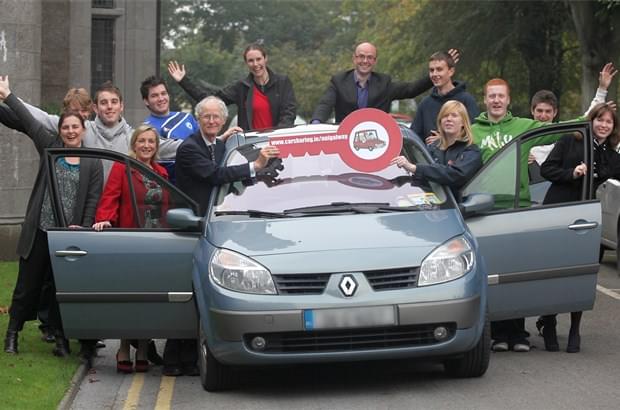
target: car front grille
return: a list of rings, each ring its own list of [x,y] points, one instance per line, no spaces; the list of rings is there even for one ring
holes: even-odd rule
[[[365,271],[364,274],[367,280],[375,291],[380,291],[402,289],[415,287],[419,268],[401,268],[399,269],[382,270],[372,271]]]
[[[375,350],[404,347],[427,346],[439,343],[433,336],[434,329],[441,325],[448,330],[448,336],[442,342],[450,341],[455,335],[456,323],[442,323],[440,324],[431,324],[359,329],[346,329],[258,334],[248,334],[243,337],[248,349],[262,353],[300,353]],[[266,339],[265,349],[259,350],[252,348],[251,341],[256,335]]]
[[[321,274],[278,274],[273,276],[279,294],[307,294],[305,295],[319,294],[323,293],[330,276],[329,272]]]

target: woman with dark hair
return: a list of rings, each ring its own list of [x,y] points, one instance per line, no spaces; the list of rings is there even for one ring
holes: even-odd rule
[[[222,99],[227,105],[236,104],[238,108],[238,124],[243,130],[266,129],[277,127],[293,127],[296,116],[296,101],[291,81],[287,76],[274,73],[267,65],[268,59],[266,50],[260,44],[251,44],[245,48],[243,56],[249,71],[248,76],[229,85],[219,90],[194,84],[186,75],[185,67],[172,60],[168,65],[168,70],[173,79],[195,100],[199,101],[210,95],[214,95]]]
[[[33,141],[40,157],[39,169],[28,204],[18,244],[17,252],[20,257],[18,276],[9,312],[10,316],[4,347],[6,353],[18,354],[18,332],[23,329],[24,322],[35,318],[42,287],[46,279],[51,278],[52,286],[49,317],[49,325],[55,330],[55,342],[54,355],[63,357],[70,353],[68,341],[64,336],[53,278],[46,229],[61,225],[54,214],[48,188],[49,166],[47,156],[43,155],[45,149],[57,147],[78,148],[82,146],[82,139],[85,133],[84,118],[77,112],[65,112],[60,117],[58,125],[58,133],[51,133],[41,124],[34,119],[28,110],[22,103],[9,89],[8,77],[0,77],[0,97],[15,113],[23,125],[26,133]],[[93,221],[103,182],[103,168],[100,160],[91,158],[69,157],[60,157],[53,166],[58,182],[58,191],[62,204],[62,210],[70,228],[90,227]]]
[[[584,153],[584,145],[581,134],[570,134],[562,137],[556,144],[546,160],[541,166],[541,175],[552,183],[542,204],[553,204],[581,200],[583,181],[588,171],[587,166],[583,163]],[[593,151],[593,180],[594,184],[592,192],[603,182],[609,178],[618,178],[620,174],[620,155],[614,149],[618,142],[618,118],[614,110],[608,105],[603,103],[592,108],[588,115],[588,120],[592,123]],[[556,314],[542,316],[542,332],[546,351],[558,351],[559,347],[556,329]],[[566,351],[570,353],[580,352],[580,335],[579,330],[582,312],[571,312],[571,324]]]

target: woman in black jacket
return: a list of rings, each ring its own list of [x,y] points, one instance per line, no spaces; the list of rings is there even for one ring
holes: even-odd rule
[[[437,127],[440,137],[436,142],[428,146],[429,151],[435,162],[428,164],[412,164],[403,156],[394,158],[391,163],[410,172],[417,179],[436,182],[449,187],[458,200],[460,190],[482,166],[481,154],[477,145],[473,144],[473,136],[466,107],[460,101],[450,100],[443,105],[437,117]]]
[[[552,183],[542,204],[550,204],[577,201],[581,200],[583,181],[588,172],[587,167],[583,162],[584,150],[583,136],[579,133],[564,136],[557,142],[546,160],[541,166],[541,175]],[[600,184],[609,178],[620,178],[620,155],[614,149],[618,142],[618,118],[614,110],[609,106],[603,103],[596,106],[588,113],[588,120],[592,122],[593,142],[593,194]],[[549,351],[558,351],[559,347],[556,329],[556,314],[543,316],[537,323],[537,327],[542,327],[545,349]],[[571,312],[571,324],[566,352],[575,353],[580,351],[580,335],[579,330],[582,312]]]
[[[57,133],[51,133],[41,124],[34,119],[28,110],[9,89],[8,77],[0,77],[0,99],[13,110],[23,126],[27,135],[31,138],[40,157],[40,165],[31,195],[29,199],[17,249],[19,257],[19,270],[9,313],[10,317],[4,345],[4,352],[18,354],[18,332],[22,330],[25,321],[35,319],[42,287],[46,279],[51,277],[54,285],[46,229],[61,225],[54,215],[48,186],[49,163],[44,149],[57,147],[76,148],[81,146],[83,136],[85,132],[84,120],[78,112],[65,112],[60,116]],[[57,159],[53,167],[58,181],[58,193],[60,197],[65,218],[70,228],[90,227],[93,223],[97,204],[103,183],[103,168],[100,160],[92,158],[64,157]],[[61,319],[54,286],[52,286],[49,316],[49,324],[55,331],[56,346],[52,352],[57,356],[65,356],[69,354],[69,344],[63,333]]]
[[[290,127],[294,125],[297,105],[291,81],[287,76],[276,74],[267,67],[268,58],[265,50],[260,44],[251,44],[244,50],[244,60],[249,70],[248,76],[221,89],[197,86],[186,75],[185,67],[172,60],[168,65],[168,72],[192,98],[199,101],[210,95],[214,95],[222,99],[227,105],[236,104],[238,108],[238,124],[243,130],[266,129],[277,127]]]

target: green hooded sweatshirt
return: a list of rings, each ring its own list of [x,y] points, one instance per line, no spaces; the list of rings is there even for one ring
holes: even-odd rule
[[[505,117],[496,123],[489,120],[486,112],[481,113],[475,120],[475,122],[472,126],[473,137],[473,141],[480,149],[483,163],[485,163],[499,151],[502,147],[508,143],[515,137],[529,130],[550,124],[548,123],[527,118],[513,117],[509,110]],[[524,144],[523,148],[521,152],[520,183],[519,203],[521,207],[530,207],[528,164],[528,157],[530,149],[536,145],[544,145],[554,143],[559,139],[560,135],[550,135],[543,138],[538,138],[534,141]],[[496,206],[501,208],[514,206],[511,204],[503,204],[497,203]]]
[[[501,148],[515,137],[531,129],[546,125],[547,123],[527,118],[513,117],[509,110],[505,117],[496,123],[489,120],[486,112],[481,113],[475,120],[475,122],[472,126],[473,136],[473,142],[480,148],[482,156],[483,163],[485,163]]]

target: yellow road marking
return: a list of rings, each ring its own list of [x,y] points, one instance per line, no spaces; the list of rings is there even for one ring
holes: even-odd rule
[[[162,378],[159,391],[154,409],[157,410],[169,410],[171,407],[171,403],[176,377],[162,376]]]
[[[140,395],[142,388],[144,384],[144,373],[135,373],[133,377],[132,383],[128,391],[127,398],[123,407],[123,410],[133,410],[138,408]]]

